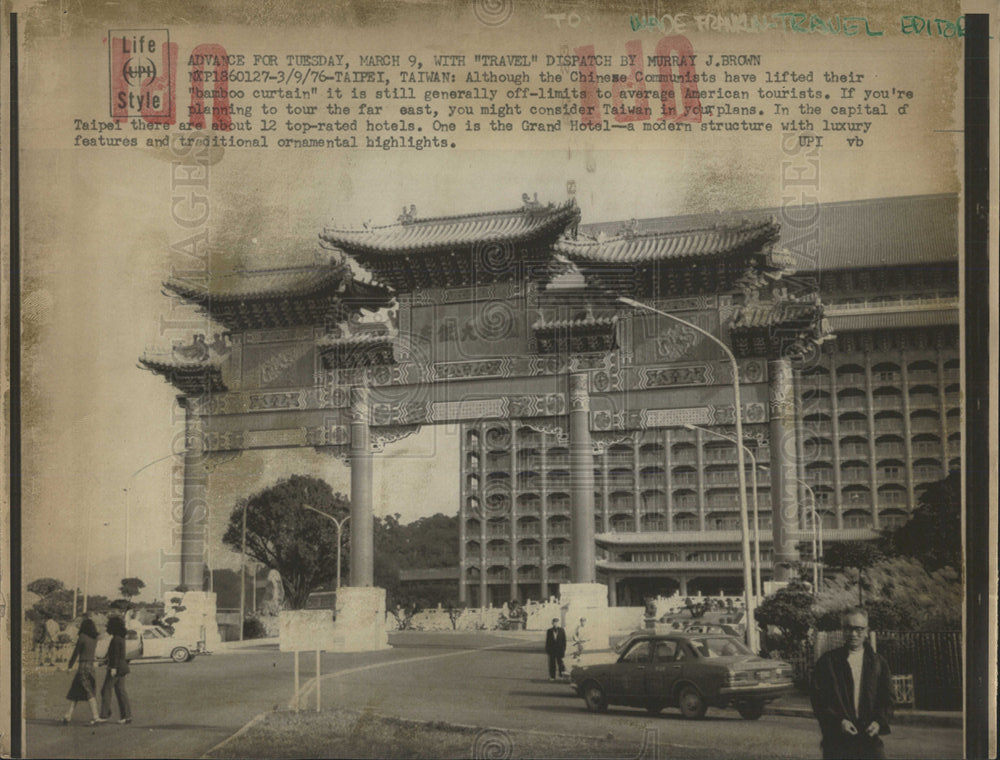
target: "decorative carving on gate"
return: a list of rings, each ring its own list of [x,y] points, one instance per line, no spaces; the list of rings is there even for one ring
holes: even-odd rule
[[[244,437],[242,431],[229,431],[225,432],[208,432],[203,435],[203,444],[206,451],[211,452],[221,452],[241,449],[244,444]]]
[[[291,409],[304,408],[304,393],[299,391],[254,393],[248,395],[248,407],[249,411],[260,410]]]
[[[558,393],[553,394],[519,395],[507,397],[508,409],[511,416],[515,418],[526,417],[560,415],[566,413],[566,403],[564,394]]]
[[[696,407],[669,409],[650,409],[641,411],[641,428],[670,427],[681,427],[686,424],[703,425],[715,424],[713,420],[713,407],[709,406]]]
[[[325,386],[320,390],[319,397],[319,406],[322,408],[346,408],[350,403],[350,395],[348,387],[340,386]]]
[[[612,432],[598,431],[591,434],[591,441],[594,453],[600,455],[604,455],[611,446],[620,443],[631,443],[633,436],[633,432]]]
[[[675,323],[660,329],[656,338],[657,356],[670,360],[677,360],[688,354],[692,348],[702,341],[701,334],[688,326]]]
[[[419,431],[421,426],[416,424],[412,425],[390,425],[371,428],[371,446],[374,452],[379,452],[384,451],[385,446],[389,444],[409,436]]]
[[[714,365],[707,363],[685,365],[675,365],[663,367],[638,367],[638,388],[658,388],[695,385],[707,385],[714,384],[717,380],[714,375]]]
[[[552,418],[534,418],[522,420],[523,425],[541,434],[552,436],[556,438],[558,442],[563,444],[568,443],[568,431],[567,422],[565,417],[554,417]]]
[[[413,424],[426,421],[430,416],[428,402],[424,400],[406,400],[398,402],[373,402],[371,416],[372,424],[380,425]]]
[[[590,407],[589,390],[589,375],[586,373],[574,373],[569,376],[569,401],[570,411],[584,411],[589,412]]]
[[[227,447],[226,450],[215,451],[206,446],[206,451],[201,461],[202,465],[207,472],[212,472],[219,467],[227,463],[240,458],[243,452],[242,441],[238,444],[231,448]]]
[[[494,377],[510,377],[510,360],[507,356],[496,359],[454,362],[438,362],[433,365],[434,374],[436,379],[460,379]]]
[[[352,424],[360,423],[369,424],[371,419],[370,406],[370,394],[368,388],[363,386],[352,386],[350,389],[350,398],[351,402],[349,407],[348,416]]]

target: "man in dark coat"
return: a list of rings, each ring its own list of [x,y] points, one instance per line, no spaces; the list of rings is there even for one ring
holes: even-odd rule
[[[555,681],[557,670],[560,678],[565,676],[564,658],[566,650],[567,642],[565,630],[559,624],[559,618],[553,618],[551,627],[546,633],[545,650],[548,656],[548,665],[550,681]]]
[[[127,634],[127,629],[123,620],[117,617],[110,617],[107,623],[107,631],[112,635],[107,654],[107,674],[101,690],[101,718],[109,719],[112,713],[111,698],[113,692],[116,697],[119,709],[119,723],[126,724],[132,721],[131,708],[125,685],[125,677],[129,674],[130,670],[126,654],[126,647],[125,638]]]
[[[885,758],[884,747],[880,736],[890,733],[889,720],[892,708],[891,674],[886,660],[871,649],[867,642],[868,616],[864,609],[854,608],[845,613],[842,620],[846,645],[825,653],[816,663],[812,679],[811,703],[822,733],[821,745],[824,758],[850,759]]]

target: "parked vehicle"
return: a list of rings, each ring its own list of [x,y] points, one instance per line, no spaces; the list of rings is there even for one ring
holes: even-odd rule
[[[644,708],[654,715],[668,706],[677,706],[685,718],[698,719],[704,716],[708,708],[734,706],[743,718],[753,720],[760,718],[766,703],[793,690],[792,667],[789,663],[758,657],[739,640],[731,636],[713,633],[701,634],[678,633],[674,634],[632,634],[616,663],[574,667],[570,675],[574,689],[592,712],[603,712],[611,704]]]
[[[169,658],[178,663],[191,661],[198,654],[207,654],[204,639],[197,641],[190,641],[186,639],[178,639],[168,630],[158,626],[143,626],[136,630],[129,630],[126,636],[126,655],[127,659],[150,658]]]

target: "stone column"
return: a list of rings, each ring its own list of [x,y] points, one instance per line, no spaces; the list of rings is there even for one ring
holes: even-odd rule
[[[205,469],[201,420],[183,400],[185,411],[185,452],[183,466],[183,487],[180,534],[181,542],[179,584],[194,592],[203,590],[206,567],[205,554],[208,511],[207,496],[207,473]]]
[[[696,476],[697,502],[699,531],[704,532],[706,528],[706,523],[705,470],[702,432],[699,428],[695,430],[696,458]]]
[[[589,376],[585,373],[574,373],[569,376],[569,442],[572,542],[572,579],[574,583],[596,583],[596,558],[594,540],[594,501],[593,452],[589,422]]]
[[[902,385],[903,416],[904,458],[907,499],[906,509],[908,512],[915,508],[916,504],[913,465],[913,454],[911,420],[910,416],[911,412],[907,358],[905,349],[900,354],[899,360]]]
[[[868,432],[869,480],[871,520],[872,528],[879,530],[879,513],[877,457],[875,444],[876,430],[874,417],[875,413],[874,404],[872,368],[873,356],[870,341],[866,341],[864,346],[866,385],[866,409]]]
[[[373,540],[373,497],[372,456],[370,444],[369,409],[368,389],[360,386],[351,387],[351,442],[350,457],[351,479],[350,560],[350,586],[355,587],[373,587],[373,567],[374,563]]]
[[[467,579],[466,575],[467,567],[467,536],[466,521],[468,517],[467,501],[468,497],[466,485],[468,461],[468,449],[466,443],[466,428],[463,424],[460,428],[460,461],[461,465],[459,469],[459,503],[460,507],[459,514],[459,566],[460,570],[458,596],[459,602],[463,604],[467,603]]]
[[[773,549],[773,576],[776,581],[788,581],[790,574],[790,564],[799,560],[794,540],[788,533],[798,525],[798,511],[796,420],[794,413],[793,376],[790,360],[786,358],[769,361],[770,433],[770,455]]]
[[[831,414],[832,446],[831,459],[833,467],[833,473],[834,507],[836,511],[837,529],[843,529],[843,511],[840,442],[839,413],[839,403],[836,359],[831,354],[829,363],[831,383]]]
[[[488,512],[486,503],[485,474],[485,463],[487,451],[486,440],[486,429],[484,423],[479,423],[477,428],[479,444],[478,475],[478,489],[477,494],[479,499],[481,519],[480,518],[481,538],[480,565],[480,579],[479,584],[480,608],[487,608],[489,601],[487,578],[487,572],[489,564],[488,553],[488,542],[492,536],[489,530]]]

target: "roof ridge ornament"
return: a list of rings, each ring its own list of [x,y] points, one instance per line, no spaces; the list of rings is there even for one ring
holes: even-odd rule
[[[414,204],[410,204],[408,211],[405,205],[401,214],[397,217],[397,221],[402,225],[407,225],[415,222],[416,210]]]
[[[639,235],[638,225],[638,221],[634,216],[627,221],[623,223],[619,230],[618,235],[627,239],[633,239]]]
[[[542,204],[538,201],[538,194],[534,192],[533,200],[526,192],[522,194],[522,200],[525,210],[537,210],[542,208]]]

